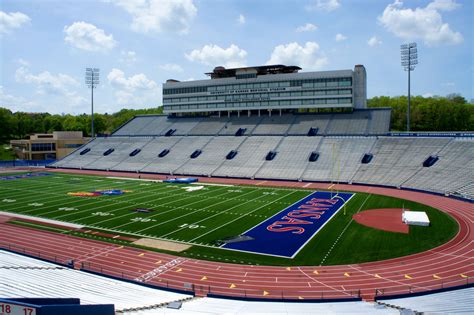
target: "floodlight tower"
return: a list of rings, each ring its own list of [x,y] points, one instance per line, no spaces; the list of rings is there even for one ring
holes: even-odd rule
[[[404,68],[404,70],[408,72],[408,96],[407,117],[407,132],[411,131],[410,130],[410,73],[414,70],[416,65],[418,64],[417,45],[414,41],[413,43],[405,44],[401,45],[401,64]]]
[[[85,77],[85,82],[87,86],[91,89],[91,137],[94,137],[94,106],[93,97],[94,95],[93,90],[99,85],[100,69],[96,68],[86,68]]]

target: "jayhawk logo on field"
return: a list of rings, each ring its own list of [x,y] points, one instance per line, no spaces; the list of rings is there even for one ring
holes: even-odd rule
[[[124,193],[128,193],[133,191],[128,190],[110,189],[108,190],[101,190],[90,192],[72,192],[66,193],[70,196],[90,197],[105,196],[119,195],[123,195]]]

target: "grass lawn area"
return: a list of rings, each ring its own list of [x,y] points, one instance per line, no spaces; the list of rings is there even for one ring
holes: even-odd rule
[[[15,155],[11,149],[9,149],[9,145],[7,144],[0,144],[0,160],[15,160]]]
[[[0,181],[0,210],[85,225],[90,228],[115,234],[149,237],[188,243],[193,245],[189,250],[175,254],[204,259],[249,264],[286,265],[329,265],[345,263],[355,263],[385,259],[411,254],[435,247],[453,238],[458,229],[456,222],[448,215],[433,208],[405,200],[372,194],[356,193],[346,205],[345,213],[341,210],[313,237],[293,259],[240,252],[219,248],[217,242],[228,237],[238,236],[314,192],[310,190],[244,186],[184,185],[60,173],[49,173],[51,175]],[[415,211],[426,211],[431,221],[431,227],[410,227],[410,234],[387,232],[363,226],[352,220],[352,215],[363,210],[382,208],[403,208]],[[125,191],[121,195],[75,196],[69,193],[87,193],[112,189]],[[201,187],[190,191],[187,187]]]

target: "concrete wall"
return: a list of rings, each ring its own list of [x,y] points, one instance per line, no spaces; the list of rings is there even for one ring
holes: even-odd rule
[[[356,65],[354,69],[353,76],[353,84],[354,108],[359,109],[367,108],[367,76],[365,67],[362,65]]]

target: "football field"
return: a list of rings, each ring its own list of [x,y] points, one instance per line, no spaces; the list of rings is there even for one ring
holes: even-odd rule
[[[236,236],[309,195],[311,191],[288,189],[282,189],[194,184],[172,184],[148,181],[140,181],[117,178],[103,178],[62,174],[47,174],[49,175],[29,177],[0,181],[0,198],[1,210],[84,225],[90,227],[120,233],[145,237],[154,237],[200,245],[215,246],[215,242],[221,239]]]
[[[327,264],[368,261],[399,256],[428,249],[443,243],[455,235],[458,226],[449,216],[435,209],[402,199],[364,193],[330,192],[297,189],[199,183],[187,184],[174,184],[145,180],[48,172],[38,173],[23,173],[0,176],[0,211],[9,212],[81,225],[90,230],[108,234],[112,237],[118,235],[140,238],[154,238],[187,244],[192,247],[177,254],[191,257],[244,263],[281,264]],[[358,212],[381,207],[386,208],[404,208],[427,211],[432,224],[429,228],[411,227],[409,234],[387,232],[359,225],[352,220],[352,215]],[[81,232],[61,231],[84,237],[95,237]],[[14,224],[35,225],[21,220],[15,220]]]

